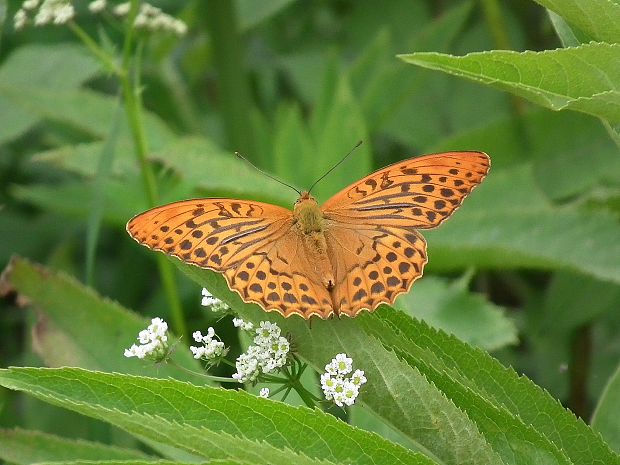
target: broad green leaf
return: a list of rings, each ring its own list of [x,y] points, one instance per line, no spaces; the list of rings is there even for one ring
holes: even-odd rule
[[[95,177],[98,164],[98,156],[102,153],[105,142],[99,141],[70,145],[66,145],[40,152],[33,156],[32,161],[35,163],[45,163],[87,177]],[[116,145],[116,151],[111,169],[111,175],[121,178],[132,176],[138,177],[139,169],[133,150],[133,144],[128,138],[121,138]]]
[[[577,209],[552,207],[534,181],[530,166],[524,165],[509,169],[492,171],[490,175],[448,222],[436,230],[425,232],[429,245],[429,269],[451,270],[473,266],[510,268],[523,267],[571,270],[590,275],[596,278],[620,283],[620,244],[617,240],[618,233],[616,217],[604,212],[591,212]]]
[[[44,89],[50,92],[63,92],[70,91],[78,87],[84,82],[95,75],[98,69],[98,64],[82,47],[67,43],[68,44],[42,45],[36,44],[23,46],[15,50],[2,64],[0,68],[0,143],[7,141],[22,134],[38,121],[41,116],[36,111],[15,103],[15,97],[22,93]],[[62,62],[62,66],[57,65]]]
[[[269,317],[292,335],[300,355],[319,371],[336,353],[345,352],[361,365],[369,381],[361,395],[362,403],[390,425],[446,463],[470,463],[480,463],[484,460],[499,462],[500,455],[505,463],[588,463],[605,464],[620,463],[618,458],[596,434],[546,393],[527,379],[502,366],[487,354],[409,317],[398,311],[383,307],[373,314],[364,313],[353,319],[322,321],[313,319],[312,328],[298,318]],[[228,303],[245,318],[256,322],[269,316],[253,305],[242,304],[238,295],[228,290],[223,279],[210,272],[186,265],[181,267],[189,275]],[[436,411],[437,400],[418,378],[418,373],[438,388],[449,402]],[[465,423],[458,428],[459,416],[453,409],[454,404],[474,422],[475,429]],[[493,447],[492,455],[481,455],[481,450],[488,450],[481,437]],[[453,438],[454,428],[460,431],[457,438]],[[449,426],[443,422],[449,418]]]
[[[19,465],[28,465],[32,463],[47,462],[72,462],[76,460],[104,461],[115,460],[131,461],[148,460],[149,455],[137,450],[120,448],[100,443],[82,440],[74,440],[41,432],[18,429],[1,429],[0,434],[0,459]]]
[[[269,316],[254,306],[240,303],[239,297],[227,290],[223,279],[209,272],[185,265],[181,268],[216,295],[225,300],[244,318],[256,322],[267,319],[277,322],[285,332],[290,332],[300,355],[319,371],[337,353],[344,352],[353,358],[355,367],[364,370],[369,381],[362,391],[361,400],[366,407],[422,450],[427,450],[444,463],[540,463],[541,458],[555,457],[550,463],[570,464],[559,448],[487,396],[482,388],[472,391],[473,382],[453,372],[454,367],[445,367],[436,353],[416,346],[416,335],[420,329],[427,333],[431,330],[426,326],[395,310],[384,308],[371,315],[365,313],[354,319],[324,321],[313,319],[311,328],[298,318],[283,319]],[[441,350],[458,354],[466,345],[442,334],[444,341]],[[400,325],[388,326],[383,320],[391,314],[403,320]],[[488,357],[478,350],[481,364]],[[497,435],[498,425],[502,425],[503,435]],[[511,461],[513,456],[519,456],[519,461]],[[476,376],[476,370],[472,369],[471,376]]]
[[[249,166],[243,161],[236,158],[234,154],[225,152],[207,139],[196,137],[178,139],[153,153],[152,159],[159,161],[166,167],[172,169],[189,186],[208,191],[210,196],[221,194],[227,196],[238,196],[280,203],[289,207],[293,204],[297,196],[295,192],[273,180]]]
[[[40,312],[41,316],[35,332],[35,347],[42,359],[50,366],[78,366],[92,369],[133,373],[144,373],[158,377],[173,377],[183,379],[191,379],[204,384],[204,379],[187,375],[183,368],[197,370],[199,366],[190,353],[180,345],[172,356],[181,369],[170,365],[154,367],[123,356],[123,350],[135,343],[139,331],[148,325],[147,320],[122,307],[117,303],[101,297],[69,276],[52,271],[19,258],[14,258],[3,273],[2,289],[4,293],[13,290],[24,300]]]
[[[353,64],[349,72],[352,84],[359,98],[369,130],[378,130],[403,106],[415,106],[414,99],[427,92],[433,77],[430,73],[417,73],[412,77],[410,71],[393,57],[394,41],[390,34],[391,30],[382,29],[365,49],[363,53]],[[412,29],[407,45],[397,43],[400,50],[408,48],[414,50],[430,50],[445,51],[463,27],[471,12],[472,2],[463,2],[443,14],[420,29]],[[416,133],[420,130],[418,125],[409,120],[409,127],[416,126]]]
[[[599,400],[591,421],[592,427],[601,434],[610,446],[618,453],[620,453],[620,424],[618,421],[618,412],[620,409],[620,366],[610,378]]]
[[[39,119],[48,119],[81,131],[95,138],[103,138],[109,130],[114,119],[117,106],[117,98],[89,90],[83,89],[68,90],[62,89],[56,90],[47,88],[19,86],[4,89],[3,96],[15,111],[22,111]],[[172,136],[171,132],[159,117],[151,113],[144,112],[143,121],[147,139],[152,149],[158,148],[171,140]]]
[[[528,113],[518,119],[503,117],[473,130],[455,134],[449,138],[435,143],[429,150],[435,152],[469,149],[481,150],[489,154],[492,160],[491,176],[485,183],[492,181],[496,171],[518,163],[532,162],[534,180],[539,189],[555,200],[570,199],[603,185],[617,184],[620,177],[620,159],[617,146],[612,142],[600,122],[586,115],[574,112],[552,113],[546,110],[536,110]],[[510,189],[510,195],[518,195],[517,189]],[[464,209],[470,207],[467,199]]]
[[[570,23],[591,35],[595,39],[604,42],[615,43],[620,42],[620,4],[612,0],[534,0],[538,3],[556,13]]]
[[[432,460],[385,440],[374,434],[353,428],[321,411],[289,406],[279,402],[259,398],[241,391],[196,386],[178,381],[88,371],[80,369],[49,369],[13,368],[0,371],[0,383],[7,388],[24,391],[43,400],[111,423],[127,431],[171,445],[208,459],[228,459],[268,464],[351,463],[367,464],[388,463],[433,464]]]
[[[415,53],[398,56],[405,61],[426,68],[437,70],[465,78],[521,96],[537,104],[557,111],[567,109],[579,111],[603,118],[614,124],[620,122],[620,93],[617,89],[620,78],[620,44],[591,43],[577,47],[538,52],[491,51],[471,53],[461,57],[435,53]]]
[[[427,277],[415,283],[414,291],[399,297],[395,303],[394,307],[402,310],[410,315],[423,320],[432,326],[454,335],[466,342],[488,350],[495,350],[509,344],[517,343],[517,330],[513,322],[505,316],[503,309],[486,300],[480,295],[468,292],[461,283],[457,282],[449,284],[445,281],[431,276]]]
[[[70,217],[87,219],[91,211],[91,204],[84,199],[92,199],[92,186],[86,182],[68,182],[59,186],[52,186],[41,184],[37,185],[15,186],[11,189],[12,195],[21,200],[40,207],[45,211],[52,212]],[[123,182],[116,180],[108,180],[105,184],[104,196],[106,208],[103,217],[104,221],[114,224],[123,225],[132,217],[139,212],[145,209],[147,205],[144,191],[139,179],[134,178],[133,182]]]

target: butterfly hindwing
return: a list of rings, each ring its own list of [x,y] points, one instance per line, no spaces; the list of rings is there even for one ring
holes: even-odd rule
[[[398,295],[408,291],[415,280],[422,275],[424,266],[427,262],[426,243],[423,237],[412,228],[402,228],[383,226],[350,227],[344,224],[333,225],[326,235],[337,285],[333,288],[335,313],[355,317],[362,309],[373,310],[382,303],[393,303]]]

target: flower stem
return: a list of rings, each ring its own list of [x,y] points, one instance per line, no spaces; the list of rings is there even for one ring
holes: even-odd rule
[[[138,0],[132,0],[126,24],[122,63],[124,72],[120,76],[127,116],[145,189],[148,205],[152,207],[158,203],[158,194],[156,180],[151,166],[148,160],[149,149],[143,122],[139,79],[140,65],[140,54],[137,52],[135,63],[133,77],[129,71],[131,67],[133,35],[134,31],[133,24],[138,11],[139,4]],[[182,336],[185,340],[189,340],[183,311],[178,292],[173,266],[165,257],[157,255],[157,261],[158,269],[171,314],[171,320],[176,333]]]
[[[124,74],[123,68],[119,67],[112,56],[111,56],[77,24],[72,21],[67,24],[71,30],[84,44],[95,57],[97,57],[104,67],[110,72],[120,77]]]

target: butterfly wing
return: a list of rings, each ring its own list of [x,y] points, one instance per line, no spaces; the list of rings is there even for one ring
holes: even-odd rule
[[[482,152],[449,152],[414,158],[393,164],[378,171],[349,186],[331,198],[321,207],[326,218],[349,223],[377,223],[426,229],[434,228],[446,219],[459,207],[463,200],[487,175],[490,165],[490,158]]]
[[[373,310],[382,303],[393,303],[398,295],[408,291],[415,280],[421,276],[427,260],[425,240],[417,230],[437,227],[458,208],[466,196],[485,178],[490,166],[489,156],[480,152],[449,152],[415,158],[396,163],[380,170],[349,186],[327,201],[321,208],[328,224],[326,239],[335,277],[336,284],[332,291],[336,313],[355,316],[363,309]]]
[[[178,258],[185,262],[223,273],[230,288],[238,293],[244,301],[257,303],[268,311],[277,311],[286,316],[296,313],[307,318],[312,314],[327,315],[331,314],[331,299],[320,278],[308,260],[301,237],[293,225],[292,211],[266,203],[224,199],[197,199],[178,202],[155,208],[136,216],[127,223],[127,231],[138,242],[154,250],[161,251]]]

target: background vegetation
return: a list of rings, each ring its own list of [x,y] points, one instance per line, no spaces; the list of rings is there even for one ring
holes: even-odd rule
[[[619,463],[620,343],[620,3],[600,0],[472,1],[199,1],[155,3],[189,25],[184,38],[155,33],[143,41],[138,88],[144,105],[142,148],[126,115],[127,97],[113,72],[103,67],[67,26],[14,30],[10,21],[20,2],[6,4],[0,49],[0,265],[10,267],[0,285],[0,365],[68,367],[204,382],[170,366],[151,367],[121,358],[148,315],[165,317],[179,336],[212,325],[237,354],[242,346],[229,320],[219,321],[199,306],[202,284],[249,320],[267,317],[231,294],[214,274],[173,265],[138,246],[123,229],[128,219],[153,204],[199,196],[221,196],[262,200],[290,207],[297,195],[247,167],[231,154],[236,149],[264,169],[303,189],[363,139],[364,145],[316,188],[321,201],[374,169],[414,155],[451,150],[481,150],[492,156],[491,175],[446,225],[427,234],[430,260],[425,277],[394,305],[349,321],[306,324],[269,315],[293,335],[302,357],[317,369],[341,349],[363,362],[369,381],[359,406],[336,415],[379,436],[351,428],[325,414],[260,400],[242,393],[69,369],[55,371],[15,370],[2,372],[1,410],[0,459],[16,462],[122,459],[143,463],[157,453],[179,463],[211,458],[240,462],[301,463],[314,459],[332,463]],[[76,22],[113,54],[121,45],[124,31],[90,14],[82,4]],[[155,176],[150,185],[137,155],[142,149]],[[165,402],[152,403],[144,393],[164,399],[174,391],[180,411]],[[195,368],[194,360],[178,351],[177,364]],[[320,436],[323,447],[303,440]],[[544,390],[504,366],[526,375]],[[583,419],[578,421],[553,398]],[[464,344],[426,324],[457,336]]]

